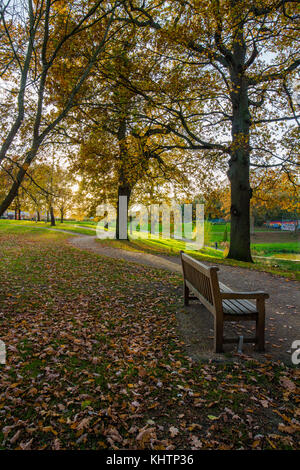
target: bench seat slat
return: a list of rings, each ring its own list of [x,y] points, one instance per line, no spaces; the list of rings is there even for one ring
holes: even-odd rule
[[[243,302],[242,301],[230,300],[223,300],[222,302],[224,314],[237,314],[241,315],[246,314],[250,314],[257,313],[257,310],[255,305],[250,303],[250,307],[248,304],[243,304]]]
[[[257,310],[256,305],[251,302],[250,302],[246,300],[234,299],[235,302],[242,304],[243,308],[248,310],[249,312],[253,313],[254,311],[257,312]]]
[[[248,300],[244,299],[242,300],[238,299],[234,299],[234,302],[241,302],[244,308],[248,307],[249,311],[252,312],[254,307],[256,311],[256,308],[252,302]],[[220,282],[219,281],[220,291],[220,292],[229,293],[234,292],[234,291],[224,284]],[[230,301],[232,301],[231,299]]]
[[[243,309],[237,304],[234,302],[226,300],[223,300],[222,302],[223,312],[226,313],[230,313],[241,314],[243,313]]]

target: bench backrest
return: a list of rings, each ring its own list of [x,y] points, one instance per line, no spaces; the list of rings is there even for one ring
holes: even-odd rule
[[[181,251],[181,258],[184,280],[187,286],[193,293],[208,309],[214,313],[219,309],[220,299],[220,289],[217,275],[218,267],[208,267]]]

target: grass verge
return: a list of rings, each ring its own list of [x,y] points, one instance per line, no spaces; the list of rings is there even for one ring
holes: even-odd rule
[[[300,280],[300,263],[296,263],[291,260],[280,260],[264,259],[254,258],[254,263],[248,263],[224,258],[224,252],[207,247],[200,251],[193,251],[185,250],[185,243],[179,240],[174,240],[154,239],[148,240],[144,239],[140,240],[103,240],[97,239],[97,242],[103,245],[129,251],[138,251],[163,256],[178,256],[181,249],[200,261],[204,261],[233,266],[241,267],[253,270],[268,272],[272,274],[294,279]]]

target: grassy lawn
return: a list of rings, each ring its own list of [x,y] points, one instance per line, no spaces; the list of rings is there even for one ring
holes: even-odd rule
[[[262,271],[266,271],[293,279],[300,279],[300,263],[295,261],[299,260],[299,242],[294,240],[282,243],[260,243],[252,244],[252,252],[254,256],[255,264],[236,262],[238,261],[224,259],[225,252],[220,251],[206,245],[200,252],[198,251],[187,250],[185,242],[180,240],[156,238],[148,239],[147,233],[142,233],[136,232],[136,235],[143,237],[137,240],[126,241],[108,240],[97,240],[102,244],[131,251],[143,251],[149,253],[161,255],[173,255],[178,256],[180,251],[184,250],[201,261],[210,261],[235,266],[239,266]],[[67,221],[64,223],[56,222],[56,226],[51,228],[50,223],[41,222],[6,220],[0,220],[0,230],[5,231],[19,233],[26,231],[39,230],[47,228],[53,230],[63,230],[70,233],[95,236],[96,232],[96,223],[87,222],[84,226],[80,226],[82,222]],[[219,237],[223,237],[224,225],[211,225]],[[206,238],[212,234],[209,228]],[[285,237],[292,234],[281,234]]]
[[[84,228],[75,224],[64,223],[56,222],[56,226],[54,228],[61,230],[69,231],[72,232],[85,235],[95,236],[96,232],[96,228],[95,226],[91,227],[89,225],[85,225],[83,226],[87,228]],[[48,223],[47,226],[51,226]]]
[[[298,447],[299,413],[295,384],[299,383],[299,370],[275,363],[238,360],[200,364],[189,360],[177,328],[175,314],[182,305],[181,279],[179,275],[109,259],[77,250],[65,242],[70,235],[28,225],[0,224],[0,338],[7,346],[7,365],[0,365],[0,449],[218,449],[294,449]]]
[[[81,221],[69,220],[65,220],[64,223],[66,224],[77,225],[89,227],[96,229],[97,223],[97,222],[91,220],[89,221]]]
[[[300,246],[299,242],[295,241],[296,242],[280,243],[271,243],[253,244],[252,247],[253,253],[266,256],[276,256],[279,254],[300,254]]]
[[[7,220],[0,220],[0,229],[4,231],[14,231],[17,233],[28,230],[33,231],[31,230],[45,229],[45,228],[53,230],[63,230],[71,233],[75,233],[85,235],[95,235],[95,230],[94,232],[95,226],[92,231],[88,228],[83,228],[69,223],[65,223],[61,224],[60,222],[56,222],[55,227],[51,227],[50,223],[42,222],[25,221]]]
[[[292,257],[289,261],[285,259],[279,260],[280,259],[273,260],[270,258],[263,259],[254,257],[254,263],[246,263],[224,258],[224,252],[207,247],[199,251],[186,250],[186,246],[184,242],[179,240],[158,239],[148,239],[144,238],[140,240],[102,240],[98,239],[97,242],[103,245],[131,251],[137,251],[159,255],[178,256],[181,249],[200,261],[206,261],[234,266],[244,267],[250,269],[269,272],[278,275],[292,279],[296,279],[300,280],[300,263],[295,262]],[[252,253],[261,256],[265,256],[263,252],[257,251]]]

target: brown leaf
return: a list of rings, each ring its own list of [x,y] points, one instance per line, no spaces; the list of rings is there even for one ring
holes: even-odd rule
[[[31,450],[31,446],[33,441],[33,438],[26,443],[20,443],[20,448],[23,450]]]
[[[53,445],[52,446],[53,450],[60,450],[61,448],[61,444],[59,439],[58,438],[53,441]]]
[[[173,426],[172,425],[169,429],[171,436],[172,437],[174,437],[179,434],[179,430],[175,427]]]
[[[21,430],[18,430],[10,440],[10,443],[13,444],[18,440],[21,434]]]
[[[80,430],[81,430],[88,427],[89,423],[91,419],[92,418],[85,418],[77,425],[77,429]]]

